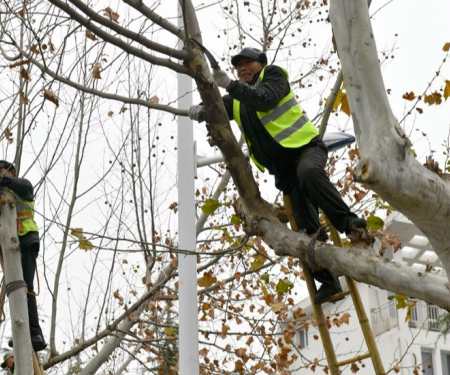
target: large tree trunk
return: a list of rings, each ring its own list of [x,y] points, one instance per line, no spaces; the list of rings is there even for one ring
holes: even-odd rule
[[[428,238],[449,276],[450,268],[450,188],[447,182],[418,163],[409,147],[409,142],[399,125],[390,108],[382,76],[374,38],[369,18],[366,0],[332,0],[331,5],[330,16],[344,76],[344,84],[349,98],[357,141],[360,149],[361,161],[357,171],[357,178],[377,193],[399,211],[406,215]]]
[[[442,180],[436,175],[419,165],[408,148],[408,142],[391,113],[385,93],[377,56],[368,18],[368,10],[365,0],[333,2],[333,22],[340,24],[339,32],[335,30],[343,66],[344,79],[350,98],[356,133],[363,157],[358,176],[385,199],[413,220],[430,238],[444,264],[448,265],[447,254],[450,233],[448,220],[444,220],[446,211],[450,215],[449,204],[443,205],[439,202],[444,192],[450,193]],[[258,235],[279,254],[299,257],[314,267],[331,269],[335,274],[344,274],[356,280],[409,296],[416,297],[450,310],[450,296],[446,279],[428,274],[413,273],[408,267],[392,262],[387,262],[370,249],[362,248],[343,249],[328,245],[318,245],[314,250],[314,264],[311,264],[311,256],[307,256],[311,239],[305,235],[293,232],[279,222],[269,204],[261,199],[257,185],[252,177],[249,165],[230,129],[220,93],[212,82],[209,70],[196,45],[192,45],[194,56],[187,64],[193,72],[202,99],[207,109],[208,129],[213,141],[221,150],[231,175],[240,195],[240,212],[245,219],[247,233]],[[193,12],[189,12],[187,20],[191,28],[188,32],[200,41],[200,32]],[[438,225],[430,225],[437,212],[441,213],[442,222]],[[358,15],[351,13],[348,9],[363,9]],[[190,8],[190,1],[185,1],[186,7]],[[336,13],[335,8],[339,8],[340,14]],[[350,50],[350,40],[353,44]]]
[[[7,290],[10,290],[8,297],[12,327],[14,347],[15,365],[15,374],[20,375],[33,375],[32,355],[26,294],[27,288],[23,278],[20,249],[17,234],[15,199],[10,192],[0,191],[0,245],[4,262],[3,264]]]

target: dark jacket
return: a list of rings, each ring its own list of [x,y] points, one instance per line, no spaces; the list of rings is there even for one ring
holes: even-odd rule
[[[250,143],[251,151],[255,158],[268,169],[271,174],[275,175],[276,181],[276,186],[281,190],[286,190],[291,180],[295,179],[295,166],[300,148],[292,149],[283,147],[276,142],[261,123],[256,114],[257,111],[267,111],[274,108],[282,98],[288,94],[290,90],[290,86],[286,76],[281,68],[274,65],[270,65],[265,68],[264,77],[262,81],[258,81],[259,74],[255,75],[252,84],[248,84],[237,81],[233,81],[226,90],[230,93],[223,97],[224,102],[229,118],[233,120],[233,99],[240,100],[240,114],[243,131]],[[311,144],[316,141],[312,140]]]
[[[15,193],[17,197],[23,200],[30,201],[34,201],[34,191],[33,186],[28,179],[13,177],[5,176],[0,179],[0,187],[5,187],[9,189]],[[39,236],[38,232],[31,232],[23,236],[19,237],[20,245],[22,247],[28,247],[39,243]]]

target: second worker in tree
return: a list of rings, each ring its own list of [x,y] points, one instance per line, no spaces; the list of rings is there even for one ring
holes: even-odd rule
[[[35,352],[40,351],[46,348],[46,343],[40,326],[35,292],[34,291],[34,279],[36,271],[36,261],[39,251],[39,236],[38,227],[34,219],[34,192],[33,187],[29,180],[17,177],[15,166],[11,163],[5,160],[0,160],[0,187],[10,190],[16,196],[17,230],[21,254],[21,260],[24,280],[27,285],[27,299],[29,323],[32,347]],[[10,345],[13,345],[11,340]]]

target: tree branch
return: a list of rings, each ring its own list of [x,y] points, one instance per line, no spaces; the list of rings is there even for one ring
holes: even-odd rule
[[[144,4],[142,0],[124,0],[122,1],[131,6],[152,21],[157,24],[164,29],[170,32],[175,35],[180,39],[184,40],[184,32],[180,29],[162,17],[157,14]]]
[[[439,306],[450,311],[449,289],[445,277],[440,277],[426,272],[422,273],[414,273],[409,266],[399,264],[393,261],[387,262],[381,257],[376,255],[372,247],[366,248],[357,247],[347,248],[337,247],[319,242],[313,252],[315,262],[322,267],[330,270],[337,275],[345,275],[355,280],[376,286],[380,288],[420,299]],[[288,255],[298,258],[307,263],[311,260],[306,256],[312,239],[309,236],[292,231],[282,224],[266,219],[255,218],[248,214],[247,220],[254,223],[266,243],[279,254]]]
[[[133,319],[131,319],[133,314],[139,314],[141,309],[145,308],[145,303],[159,290],[163,287],[168,280],[173,276],[173,272],[176,267],[172,264],[171,264],[162,270],[157,282],[134,303],[130,306],[117,318],[102,331],[96,334],[95,337],[85,341],[81,344],[62,354],[50,358],[44,365],[44,369],[47,369],[57,364],[66,360],[79,353],[88,347],[94,344],[103,338],[112,334],[117,329],[123,332],[128,330],[123,326],[135,323]],[[120,339],[119,342],[116,347],[120,344]]]
[[[82,16],[68,5],[60,0],[47,0],[52,4],[59,8],[80,24],[84,26],[105,41],[112,44],[133,55],[153,64],[166,67],[176,72],[189,75],[189,70],[182,65],[175,63],[169,59],[165,59],[159,58],[130,45],[121,39],[114,36],[94,25],[92,23],[89,19]]]
[[[152,103],[148,100],[127,97],[109,93],[92,88],[90,88],[61,76],[51,70],[46,66],[40,63],[29,54],[21,50],[21,54],[34,65],[40,69],[43,74],[47,74],[56,80],[83,92],[95,95],[106,99],[115,100],[125,103],[133,104],[174,114],[175,115],[186,116],[188,115],[187,110],[183,110],[166,105]]]
[[[79,9],[91,19],[115,31],[119,34],[133,40],[150,49],[175,58],[181,60],[185,60],[188,54],[184,51],[171,48],[152,41],[146,38],[141,34],[131,31],[123,27],[92,10],[92,8],[88,6],[80,0],[68,0]]]

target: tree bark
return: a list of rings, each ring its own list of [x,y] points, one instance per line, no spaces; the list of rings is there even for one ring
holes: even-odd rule
[[[27,288],[23,278],[20,248],[17,232],[15,198],[12,193],[2,190],[0,193],[0,242],[4,263],[4,271],[7,288],[11,290],[8,296],[12,328],[14,346],[15,366],[15,375],[33,375],[32,354],[26,294]],[[17,289],[12,286],[17,284]]]
[[[450,187],[441,177],[422,166],[415,158],[414,154],[410,149],[410,143],[392,112],[386,93],[381,71],[374,37],[369,18],[366,0],[349,1],[343,0],[332,0],[330,14],[335,38],[344,76],[344,83],[349,99],[356,136],[360,151],[361,160],[356,172],[357,179],[362,182],[410,219],[428,238],[442,263],[448,277],[450,273]]]

